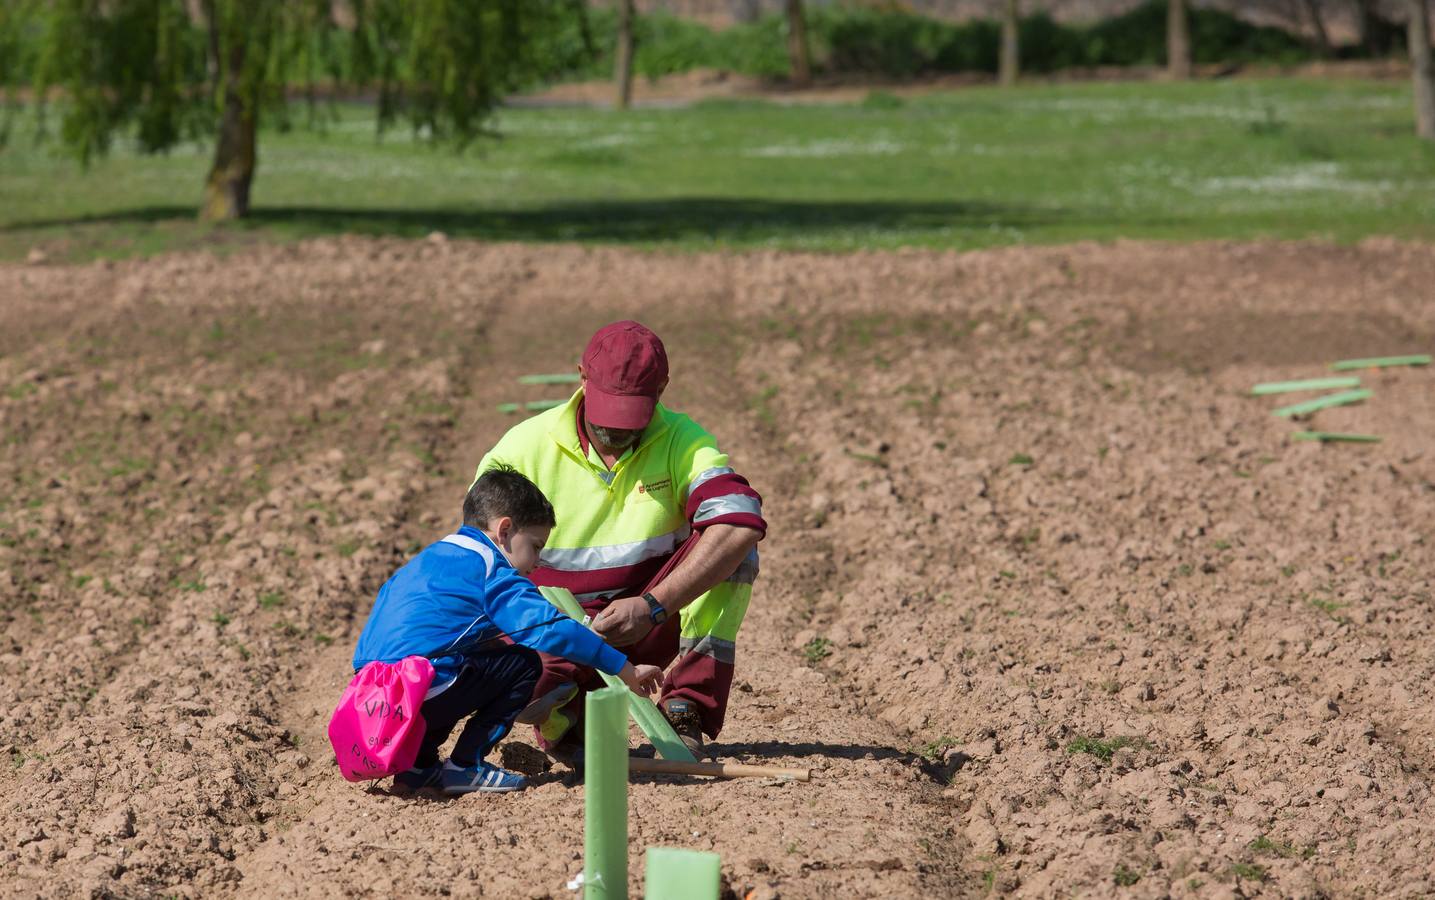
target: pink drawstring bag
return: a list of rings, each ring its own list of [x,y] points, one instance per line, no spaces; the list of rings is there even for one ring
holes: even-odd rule
[[[328,732],[340,771],[347,780],[356,782],[387,777],[412,768],[427,726],[419,711],[435,674],[431,662],[422,656],[408,656],[395,665],[372,661],[356,673],[343,694],[331,718]]]

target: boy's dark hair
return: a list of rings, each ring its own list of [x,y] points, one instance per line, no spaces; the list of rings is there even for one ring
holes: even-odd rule
[[[541,527],[553,527],[556,521],[553,506],[534,483],[510,465],[497,463],[483,472],[469,489],[463,504],[463,521],[465,525],[481,529],[487,528],[490,522],[506,516],[511,518],[516,528]]]

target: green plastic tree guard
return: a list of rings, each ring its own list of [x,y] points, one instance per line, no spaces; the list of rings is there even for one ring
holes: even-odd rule
[[[584,896],[589,900],[626,900],[628,893],[627,853],[628,849],[628,786],[627,689],[607,687],[588,693],[585,702],[585,746],[584,750],[585,822]]]
[[[1280,393],[1313,390],[1323,390],[1341,388],[1357,388],[1360,384],[1360,377],[1350,376],[1345,376],[1282,382],[1276,382],[1257,384],[1251,390],[1252,395],[1259,396]]]
[[[1373,395],[1373,391],[1366,389],[1361,389],[1330,394],[1300,403],[1280,408],[1272,413],[1277,416],[1288,418],[1313,412],[1330,407],[1344,405],[1365,400]]]
[[[647,849],[645,861],[645,900],[717,900],[720,889],[720,856],[716,853],[673,848],[653,847]]]
[[[1383,439],[1379,436],[1374,435],[1309,431],[1300,431],[1293,434],[1293,439],[1304,441],[1339,442],[1368,443],[1379,443]]]
[[[1332,370],[1341,371],[1369,368],[1379,368],[1397,366],[1421,366],[1431,364],[1433,358],[1429,355],[1420,354],[1415,355],[1369,358],[1342,360],[1332,364]]]
[[[577,372],[569,373],[525,375],[518,378],[518,382],[522,384],[556,384],[579,383],[581,379]]]
[[[686,762],[695,762],[696,758],[678,736],[666,719],[650,699],[629,691],[622,681],[615,676],[599,672],[606,685],[623,690],[628,696],[629,710],[634,720],[647,738],[652,742],[659,755],[665,759]],[[587,625],[587,617],[571,592],[566,589],[546,586],[539,588],[540,593],[554,606],[575,620]]]

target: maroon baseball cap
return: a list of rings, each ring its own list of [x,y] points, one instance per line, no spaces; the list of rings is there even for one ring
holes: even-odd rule
[[[590,340],[581,359],[586,379],[585,402],[586,418],[596,426],[620,429],[642,429],[649,423],[661,391],[668,379],[668,362],[663,344],[656,334],[636,321],[621,321],[602,327]]]

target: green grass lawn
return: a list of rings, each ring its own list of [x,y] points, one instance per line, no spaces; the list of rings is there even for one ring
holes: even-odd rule
[[[125,146],[83,171],[53,144],[35,144],[32,117],[22,115],[0,160],[0,256],[15,258],[38,246],[63,259],[132,254],[186,246],[228,246],[258,238],[289,239],[336,232],[422,236],[432,231],[495,240],[600,242],[672,248],[771,247],[831,250],[917,246],[956,248],[1123,237],[1177,239],[1323,236],[1345,241],[1373,234],[1435,238],[1435,148],[1414,139],[1409,88],[1402,84],[1332,81],[1236,80],[1188,84],[1097,84],[967,89],[903,101],[879,94],[860,104],[792,106],[761,102],[709,102],[690,107],[629,111],[560,108],[503,110],[493,123],[502,137],[462,154],[416,142],[406,130],[375,139],[371,108],[340,106],[327,130],[262,133],[252,219],[241,225],[213,229],[191,221],[208,161],[209,145],[184,147],[162,157],[141,157]]]

